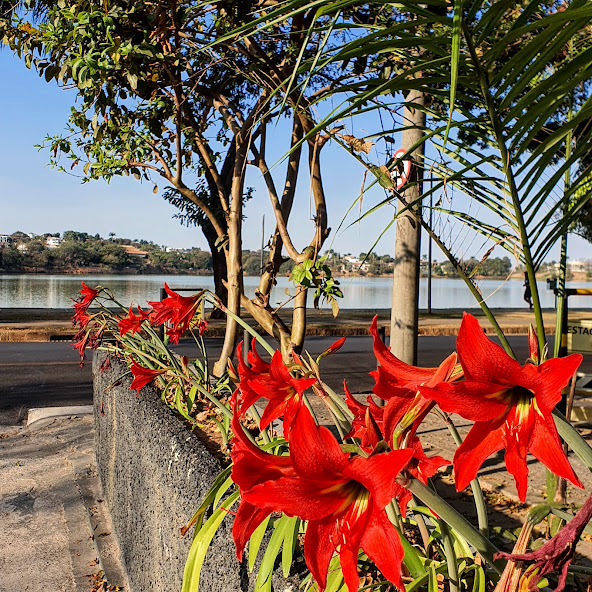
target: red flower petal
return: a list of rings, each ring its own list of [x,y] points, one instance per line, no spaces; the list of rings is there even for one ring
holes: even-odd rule
[[[455,484],[457,491],[463,490],[475,477],[479,469],[485,460],[492,454],[502,449],[504,446],[502,435],[502,428],[504,419],[487,422],[476,422],[461,445],[457,450],[454,457],[453,463],[455,475]]]
[[[554,408],[561,399],[561,390],[567,385],[584,358],[581,354],[573,354],[566,357],[549,359],[542,364],[538,366],[531,364],[526,364],[522,370],[522,376],[519,384],[529,389],[535,393],[537,404],[544,415],[550,414]]]
[[[381,340],[378,334],[377,322],[377,318],[375,315],[370,330],[374,340],[374,353],[376,358],[379,363],[393,378],[400,386],[404,386],[409,383],[416,384],[420,384],[429,380],[438,369],[436,368],[422,368],[409,365],[401,361],[392,354]]]
[[[242,500],[236,514],[233,525],[233,537],[235,544],[238,561],[241,562],[244,549],[248,541],[255,530],[272,511],[271,509],[263,509]]]
[[[307,526],[305,537],[304,548],[305,561],[313,577],[316,581],[321,591],[326,588],[328,570],[331,558],[334,552],[334,546],[330,543],[335,527],[335,522],[309,522]]]
[[[412,449],[403,449],[379,454],[366,458],[358,456],[350,461],[350,466],[344,470],[344,476],[349,476],[362,484],[370,492],[374,505],[381,510],[385,508],[395,496],[396,477],[408,464],[413,454]]]
[[[473,421],[490,421],[506,413],[511,403],[506,392],[507,388],[498,384],[468,381],[457,383],[440,383],[437,389],[420,386],[419,391],[424,397],[435,400],[444,412],[457,413],[466,419]]]
[[[481,328],[477,319],[468,313],[464,313],[457,339],[457,348],[459,359],[467,379],[483,382],[490,382],[493,376],[498,384],[516,384],[515,377],[520,374],[522,368],[520,364],[506,353],[501,346],[497,345],[487,337]]]
[[[568,480],[578,487],[583,489],[583,485],[574,472],[564,452],[552,417],[541,417],[536,413],[532,438],[529,446],[529,450],[531,454],[551,470],[555,474]]]
[[[328,518],[334,522],[335,516],[343,514],[343,506],[347,507],[349,492],[344,486],[347,481],[337,482],[329,478],[323,481],[310,479],[282,477],[272,481],[268,481],[255,486],[243,493],[243,499],[259,507],[283,512],[289,516],[298,516],[304,520],[323,520]]]
[[[401,575],[401,564],[403,560],[404,553],[399,534],[393,526],[387,516],[385,511],[373,512],[367,524],[361,543],[361,547],[382,573],[385,577],[401,590],[405,589]]]
[[[302,407],[293,422],[290,443],[291,456],[294,468],[304,478],[324,480],[342,471],[348,462],[347,457],[342,451],[337,441],[328,429],[322,426],[317,426],[307,408]]]

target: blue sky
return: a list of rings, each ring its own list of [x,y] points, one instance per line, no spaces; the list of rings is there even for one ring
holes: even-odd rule
[[[54,84],[48,84],[5,49],[0,51],[0,74],[3,91],[0,95],[0,212],[0,233],[9,234],[17,230],[36,233],[75,230],[106,236],[113,231],[119,237],[140,238],[175,247],[208,247],[199,229],[182,227],[173,217],[175,209],[152,192],[153,184],[139,182],[132,178],[115,179],[109,184],[98,181],[82,184],[79,178],[48,168],[49,152],[34,147],[47,135],[59,134],[64,130],[71,105],[75,98],[73,92],[60,89]],[[327,245],[342,253],[367,251],[393,214],[390,207],[364,221],[336,234],[336,230],[346,212],[359,193],[363,178],[363,169],[337,146],[328,145],[323,151],[322,158],[330,224],[334,230]],[[258,172],[251,167],[246,184],[256,188],[255,197],[247,206],[243,236],[246,248],[258,249],[261,241],[261,216],[265,214],[267,236],[271,233],[273,216],[262,180]],[[313,228],[309,211],[310,193],[305,180],[298,185],[296,208],[290,226],[296,247],[301,249],[309,242]],[[570,240],[570,258],[575,259],[592,257],[590,244],[576,237]],[[392,253],[395,233],[391,228],[375,250],[379,253]],[[364,197],[364,206],[384,196],[377,188]],[[467,256],[477,255],[482,240],[473,242]],[[271,161],[282,156],[284,148],[277,144]],[[444,257],[434,249],[434,257],[440,260]],[[283,168],[279,164],[277,171],[281,179]],[[424,241],[422,252],[428,252]],[[550,258],[557,258],[557,253],[553,252]],[[159,182],[160,191],[165,186]]]

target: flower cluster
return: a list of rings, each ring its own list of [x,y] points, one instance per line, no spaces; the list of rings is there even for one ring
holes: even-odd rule
[[[241,497],[233,531],[239,561],[250,535],[274,511],[298,517],[307,523],[304,544],[304,558],[321,591],[325,589],[331,557],[337,552],[348,592],[358,590],[359,579],[357,562],[360,547],[392,584],[403,590],[401,571],[402,551],[400,535],[387,516],[386,507],[396,499],[403,517],[412,495],[404,486],[413,478],[424,483],[449,461],[439,456],[427,457],[416,432],[428,412],[437,404],[442,410],[476,422],[453,458],[456,489],[463,490],[474,478],[488,456],[504,448],[507,470],[513,475],[520,498],[525,500],[528,470],[525,456],[530,452],[556,474],[581,487],[560,444],[551,413],[583,358],[577,355],[541,362],[535,340],[530,339],[530,359],[523,367],[486,336],[475,318],[465,313],[459,332],[456,351],[435,368],[413,367],[398,360],[379,339],[375,318],[371,328],[378,368],[371,374],[376,382],[371,395],[364,403],[355,398],[344,383],[347,406],[351,413],[351,431],[343,438],[355,443],[344,448],[327,428],[318,425],[304,403],[305,390],[323,391],[316,365],[306,367],[297,356],[287,365],[278,351],[268,364],[252,349],[245,364],[239,347],[238,387],[234,397],[233,430],[234,434],[232,478],[239,488]],[[267,400],[260,427],[264,430],[273,420],[281,418],[290,452],[285,457],[262,451],[245,434],[239,418],[260,399]]]
[[[183,333],[190,329],[196,332],[201,337],[207,328],[207,323],[201,316],[202,292],[189,297],[184,297],[175,292],[165,283],[166,298],[159,302],[148,302],[149,308],[145,310],[138,306],[136,313],[131,305],[125,315],[120,317],[105,309],[100,301],[99,296],[105,293],[108,299],[115,302],[114,298],[102,287],[90,288],[82,282],[80,296],[74,303],[75,313],[72,320],[74,326],[78,326],[79,330],[75,338],[75,349],[80,353],[81,366],[84,362],[86,349],[97,349],[104,334],[108,333],[117,338],[132,337],[137,333],[148,327],[157,327],[167,324],[166,334],[169,338],[170,343],[177,344]],[[131,369],[136,381],[140,366],[135,360]],[[92,303],[99,306],[99,311],[90,315],[88,310]],[[147,373],[151,370],[144,368]],[[147,380],[142,386],[151,381]]]

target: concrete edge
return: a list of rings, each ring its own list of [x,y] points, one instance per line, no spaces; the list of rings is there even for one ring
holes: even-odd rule
[[[34,423],[46,419],[50,419],[63,416],[70,416],[93,415],[93,405],[86,405],[84,406],[70,406],[56,407],[34,408],[29,409],[28,412],[26,426],[29,427]]]
[[[130,591],[129,581],[123,562],[121,552],[115,536],[111,519],[104,497],[100,481],[97,472],[88,464],[86,456],[74,454],[68,458],[72,464],[77,486],[82,503],[86,510],[86,521],[90,534],[89,538],[93,543],[104,577],[110,586],[115,586],[123,591]],[[93,454],[92,460],[93,466],[95,461]],[[88,588],[83,591],[87,592]]]

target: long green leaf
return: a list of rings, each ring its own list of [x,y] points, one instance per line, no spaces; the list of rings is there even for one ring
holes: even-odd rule
[[[255,564],[258,553],[270,520],[271,516],[268,516],[256,529],[249,540],[248,561],[248,566],[249,572],[252,572]]]
[[[184,570],[182,588],[181,592],[197,592],[199,588],[199,582],[201,569],[209,546],[219,527],[228,514],[227,510],[229,510],[239,497],[238,491],[229,496],[225,501],[221,507],[216,510],[203,526],[193,540],[185,566]]]

